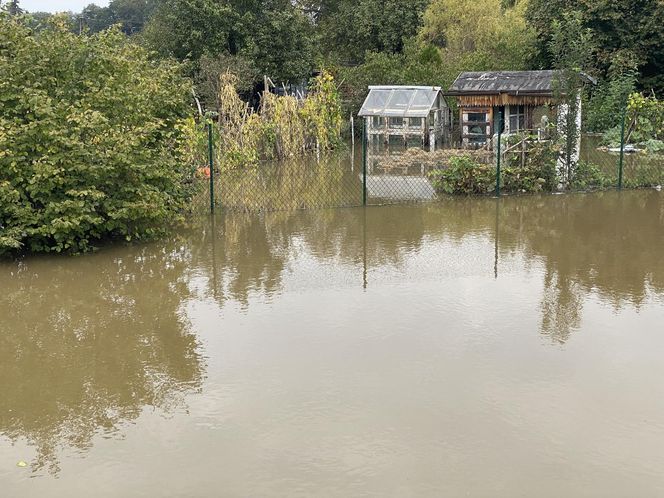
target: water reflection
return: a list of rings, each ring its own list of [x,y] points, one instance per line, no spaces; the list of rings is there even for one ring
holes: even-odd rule
[[[39,450],[33,468],[58,472],[58,457],[63,445],[86,451],[97,435],[121,434],[123,424],[138,418],[146,406],[166,413],[185,408],[185,395],[202,391],[205,368],[200,338],[186,318],[188,304],[201,298],[214,300],[217,310],[238,302],[248,314],[256,297],[272,299],[292,288],[304,294],[312,283],[323,289],[335,285],[365,288],[367,295],[387,281],[397,293],[401,284],[429,279],[448,288],[471,276],[475,292],[482,293],[482,286],[517,274],[541,281],[539,332],[556,344],[565,343],[582,324],[585,304],[593,297],[617,309],[628,306],[638,308],[652,298],[661,299],[664,288],[664,194],[651,191],[581,195],[510,197],[499,199],[448,199],[428,205],[268,213],[263,215],[233,213],[202,221],[173,240],[140,247],[119,247],[88,256],[72,258],[36,258],[0,267],[0,433],[14,441],[24,439]],[[489,316],[497,310],[486,308],[476,312]],[[434,321],[442,318],[435,314],[427,318]]]
[[[248,305],[250,292],[256,292],[269,296],[282,290],[284,275],[291,264],[305,258],[312,258],[357,272],[356,282],[364,287],[371,286],[372,273],[391,267],[401,269],[427,245],[434,248],[427,262],[431,270],[456,263],[448,258],[449,247],[468,245],[471,240],[486,239],[492,243],[494,265],[486,268],[487,274],[500,279],[501,259],[520,255],[529,263],[539,262],[542,266],[541,332],[556,342],[564,343],[581,322],[583,305],[590,293],[597,293],[601,299],[617,309],[626,304],[638,306],[654,292],[660,295],[664,290],[664,252],[654,248],[664,247],[664,196],[655,191],[637,191],[553,196],[530,196],[495,199],[449,199],[431,205],[272,213],[261,215],[220,215],[212,226],[206,227],[203,246],[212,248],[212,257],[203,250],[194,264],[209,267],[211,291],[220,301],[235,300]]]
[[[197,340],[181,313],[181,306],[187,292],[186,273],[190,263],[189,252],[179,245],[111,249],[102,254],[82,257],[34,259],[3,268],[0,277],[2,319],[0,323],[0,433],[15,441],[21,438],[37,448],[37,456],[32,465],[34,471],[45,469],[55,474],[59,471],[58,453],[65,446],[81,450],[89,449],[96,434],[114,435],[124,423],[136,419],[147,405],[168,412],[183,407],[185,393],[200,390],[204,367]]]

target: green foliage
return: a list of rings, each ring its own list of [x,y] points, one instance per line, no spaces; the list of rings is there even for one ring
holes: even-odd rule
[[[164,57],[174,57],[180,60],[190,59],[197,62],[205,52],[213,54],[228,53],[235,53],[231,46],[232,39],[238,35],[235,27],[240,21],[238,14],[229,5],[211,0],[164,0],[154,14],[146,26],[142,35],[145,44],[150,48]]]
[[[314,69],[314,61],[317,55],[313,25],[307,17],[288,0],[268,2],[251,11],[244,14],[242,18],[246,33],[245,44],[239,45],[238,53],[251,61],[261,74],[269,75],[275,82],[288,82],[299,83],[308,81]]]
[[[638,93],[632,93],[627,100],[626,121],[626,130],[625,143],[643,144],[650,151],[658,152],[658,141],[664,141],[664,102],[653,95],[646,97]],[[617,125],[604,133],[602,143],[612,147],[620,147],[621,127]]]
[[[435,190],[442,193],[460,195],[486,194],[495,191],[496,173],[494,164],[480,164],[469,156],[457,156],[450,158],[448,166],[443,169],[433,171],[430,175]]]
[[[365,54],[365,60],[363,64],[349,67],[338,67],[335,71],[337,80],[341,81],[342,108],[344,116],[357,113],[366,96],[368,86],[377,84],[396,85],[402,84],[415,85],[437,85],[442,86],[449,85],[457,75],[452,76],[444,67],[438,48],[431,45],[422,45],[412,38],[406,44],[404,53],[393,54],[380,52],[369,52]]]
[[[499,0],[492,0],[488,3],[468,0],[435,0],[429,3],[422,17],[422,25],[416,36],[403,42],[400,51],[386,51],[374,50],[364,54],[363,64],[335,69],[339,80],[344,82],[342,89],[345,114],[357,111],[366,95],[366,86],[374,84],[406,84],[435,85],[448,88],[461,71],[482,70],[523,70],[529,68],[529,60],[534,52],[535,33],[526,25],[523,15],[525,2],[516,2],[514,7],[503,9]]]
[[[84,27],[94,33],[100,32],[107,29],[116,24],[120,25],[121,29],[125,34],[130,35],[140,32],[158,5],[159,0],[112,0],[107,7],[100,7],[94,4],[91,4],[84,8],[80,15],[81,20]]]
[[[664,141],[655,139],[649,139],[644,142],[646,149],[649,153],[655,153],[664,152]]]
[[[569,187],[574,190],[587,190],[607,188],[615,186],[616,184],[615,180],[604,174],[598,166],[588,162],[583,161],[579,161],[576,166],[572,174]]]
[[[551,192],[557,189],[558,181],[556,171],[556,167],[559,151],[555,143],[548,141],[544,142],[528,141],[526,154],[522,155],[518,151],[514,153],[505,155],[504,166],[501,176],[502,183],[501,189],[506,192],[524,193]],[[521,140],[523,136],[517,135],[517,139]]]
[[[218,112],[221,107],[219,97],[224,74],[231,73],[236,77],[235,87],[241,95],[249,95],[253,89],[256,81],[262,77],[260,70],[256,67],[253,61],[243,56],[235,55],[220,54],[214,57],[205,53],[200,59],[198,72],[195,79],[198,93],[206,108]]]
[[[316,54],[315,39],[312,22],[288,0],[256,1],[176,0],[163,0],[144,30],[143,39],[148,46],[163,56],[172,56],[180,60],[191,60],[196,68],[203,55],[210,56],[205,62],[209,73],[211,61],[226,57],[238,57],[249,64],[261,78],[264,73],[277,82],[295,82],[306,81],[313,71]],[[252,83],[259,81],[257,76]]]
[[[556,165],[558,157],[558,148],[556,143],[528,141],[525,155],[515,149],[509,152],[504,148],[501,171],[501,191],[507,193],[526,193],[551,192],[557,189]],[[449,163],[446,167],[431,173],[434,188],[440,193],[469,195],[474,194],[484,194],[494,192],[496,184],[496,163],[484,164],[467,155],[450,158]],[[515,143],[527,137],[513,136],[509,139]]]
[[[530,24],[535,28],[538,34],[538,57],[535,64],[542,67],[549,67],[555,58],[550,48],[555,20],[562,21],[567,13],[574,11],[578,14],[584,28],[591,30],[597,68],[603,76],[612,76],[616,65],[622,63],[626,70],[636,66],[640,74],[639,86],[645,90],[655,89],[660,94],[664,89],[664,60],[661,47],[664,46],[664,32],[661,25],[664,18],[664,3],[659,0],[637,0],[627,1],[605,0],[582,1],[574,0],[529,0],[526,15]]]
[[[584,122],[584,126],[588,131],[595,132],[603,132],[620,125],[621,119],[627,103],[628,96],[633,93],[636,87],[637,74],[633,71],[628,71],[601,83],[593,93],[586,108]]]
[[[379,52],[389,54],[402,53],[406,40],[416,35],[422,23],[422,14],[430,0],[340,0],[327,7],[319,21],[319,30],[321,42],[325,53],[332,56],[332,60],[339,60],[346,63],[358,63],[363,60],[365,52]]]
[[[133,239],[154,236],[179,219],[179,214],[186,206],[188,196],[187,181],[193,171],[182,161],[179,153],[182,134],[177,126],[189,111],[187,101],[192,87],[180,76],[180,67],[172,63],[151,61],[144,49],[126,42],[122,33],[113,30],[94,36],[76,36],[69,32],[66,17],[54,17],[50,28],[33,33],[20,21],[0,15],[0,197],[1,254],[19,248],[31,251],[84,251],[103,238]]]
[[[646,97],[637,93],[633,93],[629,98],[628,107],[629,114],[632,122],[632,128],[636,128],[641,135],[637,141],[644,141],[650,139],[664,140],[664,101],[660,101],[657,97],[653,95]],[[637,120],[639,120],[638,126],[635,126]]]
[[[291,96],[280,96],[270,93],[264,93],[259,111],[255,111],[241,99],[235,88],[237,78],[229,73],[223,75],[219,97],[220,111],[218,123],[219,141],[219,152],[218,163],[226,170],[254,165],[260,160],[282,159],[295,157],[310,151],[324,151],[333,149],[341,144],[341,126],[342,122],[340,103],[334,79],[329,73],[325,72],[312,81],[308,96],[301,100]]]
[[[483,70],[515,70],[528,69],[535,50],[535,32],[526,22],[524,16],[526,1],[514,2],[514,7],[504,8],[500,0],[488,0],[481,2],[473,0],[432,0],[424,15],[424,24],[419,36],[420,40],[436,45],[441,48],[441,57],[455,77],[462,71]]]

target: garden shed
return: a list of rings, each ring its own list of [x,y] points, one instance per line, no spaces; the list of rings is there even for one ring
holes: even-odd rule
[[[497,123],[503,123],[503,133],[516,133],[527,130],[534,131],[544,129],[549,121],[554,123],[559,119],[554,90],[557,72],[552,70],[533,71],[464,72],[460,74],[445,95],[456,97],[458,102],[461,137],[464,147],[482,147],[491,145],[491,139],[497,131]],[[580,74],[584,80],[594,83],[586,74]],[[580,121],[580,111],[576,119]]]
[[[391,137],[397,137],[408,143],[409,138],[415,137],[419,138],[422,145],[428,145],[431,151],[449,139],[451,120],[450,111],[439,87],[413,86],[370,86],[368,94],[358,115],[365,119],[367,137],[370,143],[382,138],[384,143],[389,143]]]

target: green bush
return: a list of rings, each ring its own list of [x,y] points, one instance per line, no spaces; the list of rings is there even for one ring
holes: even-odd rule
[[[664,140],[650,139],[644,142],[643,145],[649,153],[655,153],[664,152]]]
[[[477,162],[469,156],[459,156],[450,158],[449,166],[444,169],[434,171],[430,174],[435,190],[442,193],[466,195],[477,194],[484,194],[492,192],[495,188],[495,166],[492,164],[481,164]]]
[[[145,50],[129,42],[116,30],[92,36],[76,36],[68,31],[65,18],[55,17],[48,28],[34,33],[18,18],[0,14],[0,254],[22,250],[51,252],[88,250],[95,242],[112,238],[134,239],[155,236],[179,219],[189,196],[188,182],[195,168],[182,159],[182,120],[188,113],[187,99],[191,91],[190,83],[181,76],[181,67],[171,62],[153,62]]]
[[[505,193],[531,193],[556,191],[558,183],[556,169],[558,154],[556,143],[529,141],[527,147],[527,151],[523,165],[521,154],[512,152],[505,153],[501,173],[501,191]],[[495,192],[496,170],[496,163],[484,164],[477,163],[471,156],[460,156],[450,159],[448,167],[432,172],[431,176],[434,187],[438,192],[450,194],[483,194]],[[508,143],[517,144],[520,138],[513,135]]]
[[[501,188],[504,192],[523,193],[550,192],[556,190],[558,182],[556,171],[556,165],[559,155],[557,145],[552,142],[538,142],[530,139],[527,146],[527,152],[525,156],[525,162],[521,164],[522,158],[520,154],[506,154],[505,166],[501,175],[502,182]]]
[[[607,188],[615,186],[616,182],[602,172],[600,168],[594,164],[582,161],[579,161],[571,176],[570,183],[570,188],[576,190],[587,190]]]

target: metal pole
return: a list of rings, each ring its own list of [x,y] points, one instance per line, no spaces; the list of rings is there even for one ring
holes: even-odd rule
[[[496,182],[496,197],[501,195],[500,189],[501,177],[501,146],[502,124],[502,117],[499,110],[498,128],[497,141],[497,159]]]
[[[624,154],[625,142],[625,134],[626,116],[627,106],[626,101],[623,107],[621,126],[621,133],[620,156],[619,162],[618,181],[618,189],[621,190],[622,189],[623,179]]]
[[[208,125],[208,147],[210,178],[210,210],[211,214],[214,214],[215,207],[214,184],[214,170],[213,147],[213,126],[211,121]]]
[[[363,206],[367,206],[367,121],[366,116],[363,120],[363,129],[362,152],[362,157],[363,165],[362,163],[363,177],[363,184],[362,188],[363,202]]]

